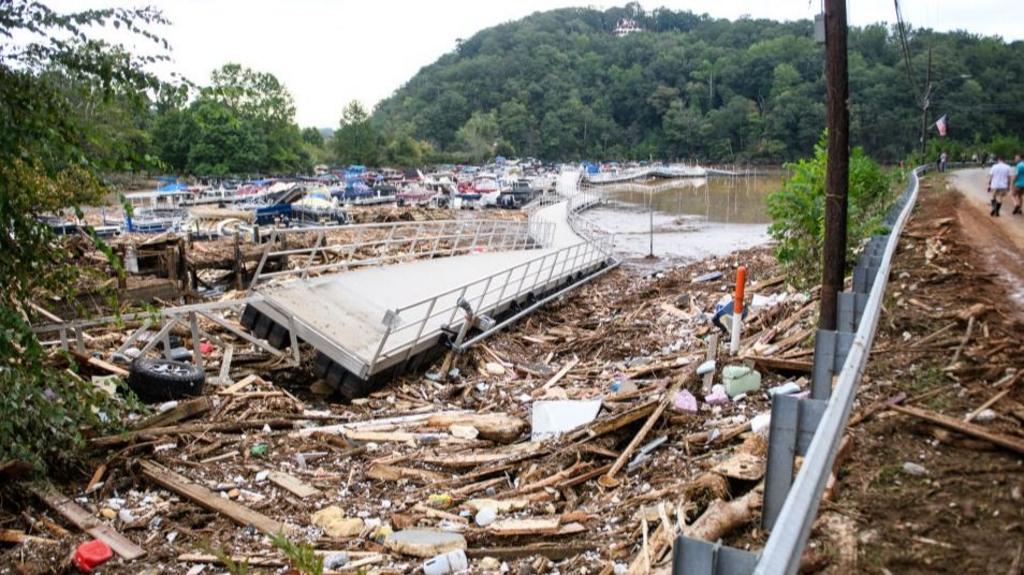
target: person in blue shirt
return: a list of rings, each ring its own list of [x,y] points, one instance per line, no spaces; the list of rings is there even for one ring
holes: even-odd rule
[[[1022,193],[1024,193],[1024,160],[1021,153],[1017,153],[1015,156],[1016,170],[1012,196],[1015,206],[1012,213],[1015,215],[1022,215]]]

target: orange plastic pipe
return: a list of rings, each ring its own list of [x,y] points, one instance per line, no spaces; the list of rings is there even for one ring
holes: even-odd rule
[[[734,314],[738,317],[742,317],[744,301],[744,294],[746,275],[746,266],[739,266],[737,270],[736,283],[734,298]]]

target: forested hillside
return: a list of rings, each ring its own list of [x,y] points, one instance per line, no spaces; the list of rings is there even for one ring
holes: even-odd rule
[[[823,48],[813,40],[813,23],[741,19],[735,22],[665,9],[644,13],[636,3],[603,11],[573,8],[544,12],[479,32],[417,74],[376,108],[371,120],[385,138],[410,137],[431,143],[436,151],[467,159],[485,158],[495,152],[555,159],[604,158],[685,158],[720,161],[781,161],[809,155],[824,126]],[[1024,129],[1024,113],[1019,86],[1024,85],[1024,44],[968,34],[909,29],[906,36],[912,65],[908,71],[895,27],[879,24],[850,30],[849,44],[853,143],[879,159],[897,160],[918,147],[922,113],[920,96],[931,48],[933,86],[927,123],[947,113],[951,140],[982,145],[1000,135],[1019,136]],[[645,30],[619,38],[612,33],[620,19],[631,17]]]

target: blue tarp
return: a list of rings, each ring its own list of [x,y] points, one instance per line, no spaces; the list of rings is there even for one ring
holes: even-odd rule
[[[595,174],[599,172],[600,171],[599,166],[596,165],[592,163],[587,163],[584,165],[585,169],[588,174]]]
[[[183,183],[170,183],[157,189],[157,192],[171,192],[178,191],[187,190],[188,186]]]

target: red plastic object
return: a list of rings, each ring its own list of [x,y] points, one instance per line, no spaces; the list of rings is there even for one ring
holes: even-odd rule
[[[111,549],[107,544],[100,540],[92,540],[78,546],[74,554],[73,561],[80,571],[88,573],[98,566],[109,560],[113,554]]]
[[[200,342],[200,352],[204,355],[208,355],[213,352],[215,348],[214,345],[208,342]]]

